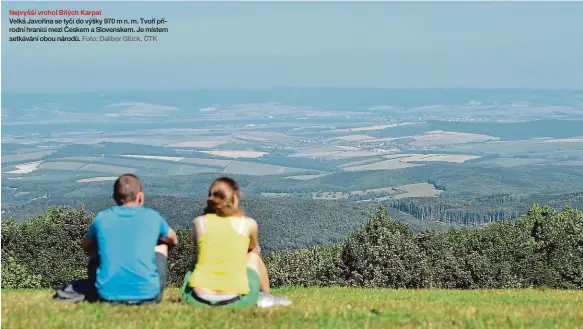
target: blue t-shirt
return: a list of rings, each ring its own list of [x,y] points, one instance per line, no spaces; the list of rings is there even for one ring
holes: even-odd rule
[[[108,300],[117,301],[139,301],[153,299],[160,293],[160,283],[155,261],[155,247],[159,238],[168,236],[170,228],[167,222],[157,211],[143,207],[116,206],[98,213],[91,225],[88,232],[88,238],[96,242],[100,260],[100,264],[97,270],[96,287],[101,297]]]

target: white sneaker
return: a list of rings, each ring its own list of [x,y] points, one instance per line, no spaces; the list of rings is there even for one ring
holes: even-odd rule
[[[257,304],[259,308],[264,308],[276,306],[288,306],[292,304],[290,300],[285,297],[279,297],[268,294],[261,292],[260,291]]]

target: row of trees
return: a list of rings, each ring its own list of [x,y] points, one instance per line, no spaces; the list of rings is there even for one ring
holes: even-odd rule
[[[532,206],[525,216],[515,222],[502,221],[489,224],[481,228],[454,228],[440,233],[430,229],[416,234],[406,225],[391,219],[385,208],[380,208],[359,228],[342,241],[329,245],[297,250],[283,250],[272,253],[266,259],[272,285],[384,287],[399,288],[451,288],[464,289],[487,288],[521,288],[543,286],[571,289],[583,289],[583,213],[570,207],[561,212],[548,207]],[[44,214],[21,223],[2,221],[2,288],[27,288],[52,287],[71,280],[85,277],[86,258],[81,248],[81,240],[94,216],[82,208],[52,207]],[[179,286],[195,254],[195,247],[190,241],[188,229],[177,230],[181,245],[170,253],[168,285]]]
[[[578,209],[583,209],[583,193],[577,193],[550,195],[513,195],[505,194],[474,198],[412,198],[401,200],[392,200],[387,202],[388,206],[409,214],[421,221],[436,221],[444,223],[467,226],[477,226],[487,224],[495,221],[516,219],[526,212],[529,204],[546,204],[556,208],[567,206]]]
[[[380,209],[358,230],[347,238],[343,243],[327,247],[316,247],[310,250],[276,253],[267,261],[273,285],[311,285],[324,286],[335,285],[365,287],[415,288],[449,288],[464,289],[487,288],[523,288],[545,286],[556,288],[583,289],[583,213],[570,207],[561,212],[547,206],[543,207],[532,206],[526,215],[514,223],[507,221],[495,222],[478,229],[455,228],[442,232],[429,230],[416,234],[407,226],[391,219],[385,209]]]
[[[285,249],[293,249],[308,248],[318,244],[326,244],[343,240],[350,233],[363,221],[369,213],[375,209],[375,205],[369,204],[322,200],[314,200],[294,198],[263,198],[245,197],[242,204],[248,215],[256,219],[259,223],[263,251],[270,252]],[[154,196],[146,195],[146,205],[159,211],[169,222],[173,228],[178,228],[190,229],[193,220],[196,216],[201,214],[206,203],[206,198],[199,198],[175,196]],[[79,208],[78,199],[58,199],[41,199],[31,203],[7,207],[3,216],[9,217],[14,216],[17,220],[28,219],[27,213],[42,214],[52,205],[69,205]],[[114,202],[110,196],[88,198],[84,206],[87,211],[94,212],[114,206]]]

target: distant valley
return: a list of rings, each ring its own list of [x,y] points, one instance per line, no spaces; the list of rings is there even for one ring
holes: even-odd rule
[[[555,195],[583,192],[583,91],[496,90],[402,90],[302,88],[246,91],[193,91],[59,95],[35,95],[3,94],[2,115],[2,210],[6,216],[18,205],[20,215],[24,205],[41,200],[82,200],[109,195],[112,182],[121,173],[132,172],[144,179],[148,194],[163,196],[203,197],[210,181],[223,174],[239,178],[247,196],[263,198],[295,197],[326,201],[387,203],[413,214],[397,204],[416,198],[441,200],[509,195],[526,197],[548,193]]]

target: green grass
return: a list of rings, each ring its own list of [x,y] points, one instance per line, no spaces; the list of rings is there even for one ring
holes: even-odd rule
[[[281,328],[445,328],[583,328],[583,291],[528,290],[483,290],[467,291],[445,290],[402,290],[327,288],[291,288],[275,290],[276,294],[288,296],[294,303],[293,307],[282,308],[243,310],[211,309],[199,309],[178,302],[178,291],[172,288],[167,292],[163,304],[156,306],[124,306],[94,305],[85,303],[71,304],[51,300],[51,291],[2,291],[2,328],[73,328],[77,329],[88,328],[104,329],[117,328]]]

